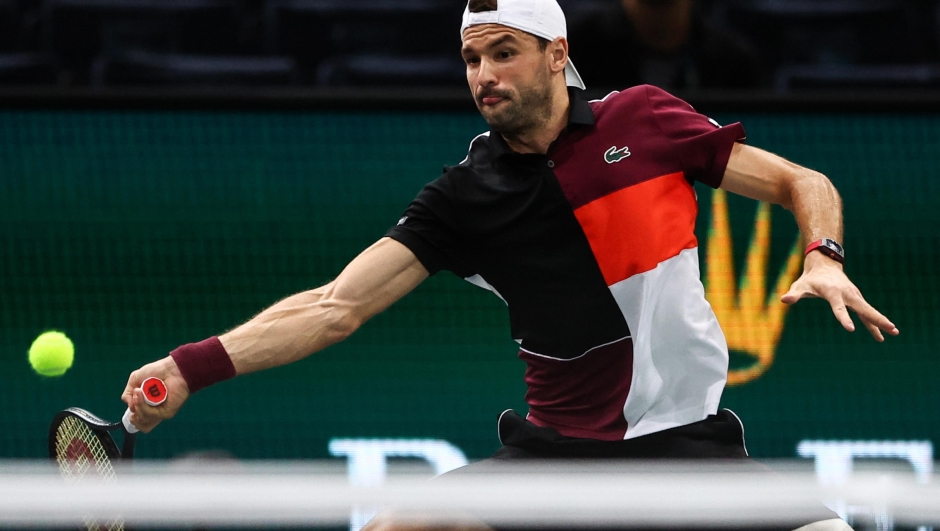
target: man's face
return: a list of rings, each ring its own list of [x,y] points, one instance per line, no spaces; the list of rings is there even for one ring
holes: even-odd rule
[[[517,134],[539,126],[550,118],[552,101],[551,73],[548,53],[542,50],[536,37],[519,30],[496,24],[484,24],[470,27],[464,31],[462,55],[467,67],[467,79],[476,104],[482,115],[494,131],[505,134]]]

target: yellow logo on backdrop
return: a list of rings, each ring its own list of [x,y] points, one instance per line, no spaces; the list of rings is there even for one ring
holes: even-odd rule
[[[737,286],[735,282],[731,234],[725,191],[718,189],[713,192],[712,218],[708,234],[706,261],[706,295],[726,336],[728,348],[754,357],[753,363],[742,369],[729,370],[728,385],[745,384],[761,376],[771,365],[781,336],[788,307],[778,299],[800,275],[803,257],[801,241],[797,239],[777,280],[773,292],[768,295],[766,285],[770,239],[771,219],[770,204],[759,203],[745,265],[745,270]]]

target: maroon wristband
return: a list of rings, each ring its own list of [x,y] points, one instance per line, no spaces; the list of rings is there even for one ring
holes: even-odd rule
[[[170,353],[177,365],[183,378],[186,382],[190,392],[192,393],[219,382],[230,379],[236,376],[236,370],[228,354],[218,338],[214,336],[200,342],[182,345]]]

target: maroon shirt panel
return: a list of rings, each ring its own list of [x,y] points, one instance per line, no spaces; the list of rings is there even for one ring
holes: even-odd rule
[[[536,355],[522,350],[518,356],[527,363],[525,379],[528,389],[525,398],[530,408],[527,418],[536,425],[552,427],[565,436],[606,440],[622,440],[627,430],[628,426],[623,414],[623,408],[631,387],[633,360],[632,339],[626,338],[617,342],[593,349],[581,357],[570,360],[557,360]]]
[[[682,172],[691,180],[700,180],[713,187],[720,183],[733,143],[744,138],[744,131],[740,124],[719,128],[684,102],[652,86],[637,86],[608,96],[603,100],[591,102],[596,121],[594,127],[576,130],[560,138],[549,154],[555,165],[555,173],[566,196],[574,209],[619,190],[668,174]],[[605,154],[610,148],[619,149],[628,148],[630,155],[616,162],[608,163]]]
[[[743,127],[739,122],[722,127],[695,111],[692,106],[660,89],[652,86],[645,86],[651,112],[662,132],[671,142],[673,149],[680,161],[688,179],[698,181],[715,188],[720,186],[734,143],[745,141],[746,135]]]

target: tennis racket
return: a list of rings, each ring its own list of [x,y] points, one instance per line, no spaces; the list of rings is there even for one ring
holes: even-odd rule
[[[72,407],[59,412],[51,423],[48,442],[50,457],[56,459],[62,472],[66,477],[79,478],[92,471],[92,466],[99,476],[113,477],[113,467],[110,460],[132,458],[138,429],[130,422],[130,408],[126,410],[121,422],[109,422],[81,408]],[[159,405],[166,400],[167,392],[164,382],[157,378],[147,378],[141,385],[146,403],[153,406]],[[110,433],[121,429],[124,434],[122,447],[120,451]]]
[[[81,408],[71,407],[56,414],[51,424],[48,439],[49,455],[56,460],[63,477],[70,482],[79,482],[86,477],[96,477],[111,481],[115,476],[115,461],[132,459],[138,430],[130,421],[130,408],[125,411],[121,422],[109,422]],[[147,378],[141,386],[147,403],[151,405],[159,405],[167,399],[166,385],[157,378]],[[123,518],[100,523],[90,516],[85,518],[86,528],[90,531],[108,530],[120,531],[124,529]],[[119,429],[124,434],[120,451],[111,433]]]
[[[86,478],[98,477],[108,481],[115,479],[114,460],[132,458],[136,433],[122,423],[111,423],[83,409],[73,407],[59,412],[52,421],[49,436],[49,456],[57,460],[61,474],[69,483],[80,483]],[[124,521],[122,517],[101,519],[89,514],[83,517],[86,531],[125,531]],[[123,452],[119,450],[110,432],[124,428]]]

